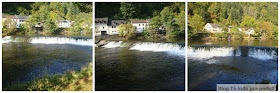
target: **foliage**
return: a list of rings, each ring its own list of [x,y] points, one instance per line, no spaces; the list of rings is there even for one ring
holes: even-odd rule
[[[119,25],[117,32],[119,33],[119,36],[121,36],[127,39],[134,39],[136,35],[135,33],[136,27],[135,27],[130,23],[126,23],[128,24],[123,24]]]
[[[158,3],[150,2],[144,2],[146,3],[140,2],[136,2],[138,3],[124,3],[128,5],[128,4],[134,7],[133,11],[131,18],[134,19],[143,19],[152,18],[155,11],[156,12],[160,12],[164,7],[169,6],[173,3],[161,2],[162,3],[156,2]],[[124,19],[123,18],[120,7],[122,3],[116,2],[96,2],[95,5],[95,17],[98,18],[108,17],[113,19],[114,20]],[[126,10],[128,9],[123,9]],[[105,11],[107,12],[104,12]]]
[[[255,32],[252,36],[268,35],[268,31],[267,33],[262,32],[261,24],[264,22],[269,22],[271,23],[269,27],[271,28],[278,26],[278,3],[274,2],[189,2],[188,5],[188,19],[191,19],[194,15],[198,15],[205,19],[201,22],[208,23],[215,23],[220,24],[223,28],[223,30],[227,30],[228,25],[229,26],[233,26],[246,28],[245,30],[252,28],[256,31]],[[273,35],[269,34],[271,35],[267,36],[271,38],[271,36],[276,37],[277,35],[276,33],[278,32],[276,28],[273,31]],[[269,30],[270,34],[271,30]],[[192,28],[188,29],[191,30]]]
[[[34,33],[36,32],[34,26],[39,24],[37,23],[41,23],[43,28],[43,32],[48,33],[46,34],[51,34],[55,33],[58,29],[58,25],[60,20],[67,20],[70,22],[74,21],[70,30],[72,30],[69,32],[78,32],[82,31],[86,34],[90,34],[92,33],[91,29],[92,21],[92,12],[91,14],[92,8],[92,3],[82,3],[62,2],[38,2],[34,3],[21,3],[23,4],[15,3],[3,3],[5,7],[9,5],[21,5],[12,8],[17,8],[16,13],[15,10],[14,10],[7,7],[9,13],[8,14],[14,13],[19,14],[29,15],[29,19],[25,20],[25,25],[24,23],[23,28],[24,32],[29,33]]]
[[[134,16],[135,11],[135,7],[130,3],[121,2],[120,12],[122,16],[122,19],[128,20],[128,19],[132,18],[133,14]]]
[[[46,75],[39,79],[35,79],[35,80],[23,83],[14,84],[10,86],[2,88],[4,89],[2,90],[19,90],[38,91],[46,90],[51,91],[91,91],[92,89],[92,79],[93,81],[92,74],[92,64],[90,64],[87,66],[82,68],[81,70],[77,71],[69,71],[62,75],[60,74],[55,75],[51,76],[50,75]]]
[[[238,30],[238,27],[234,27],[230,30],[230,34],[235,38],[243,39],[244,35],[244,33],[243,32]]]
[[[16,26],[16,22],[11,20],[12,19],[8,18],[2,23],[2,34],[6,35],[10,35],[16,32],[17,30]]]
[[[188,37],[191,38],[195,37],[195,35],[196,37],[198,32],[203,32],[203,28],[205,24],[203,20],[204,20],[204,18],[198,15],[195,15],[191,17],[187,20],[189,20],[189,24],[188,24],[191,29],[189,29],[188,33]]]
[[[272,30],[274,30],[273,26],[271,22],[263,22],[261,26],[262,30],[264,34],[264,37],[271,38],[273,38],[273,35],[274,31]]]
[[[241,27],[245,27],[249,29],[250,28],[255,28],[256,24],[256,22],[255,18],[247,16],[245,16],[242,20],[242,21],[240,25]]]

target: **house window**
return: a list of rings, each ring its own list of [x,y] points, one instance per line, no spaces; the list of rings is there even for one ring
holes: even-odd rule
[[[103,28],[104,30],[104,27]]]
[[[112,28],[114,27],[113,25]]]
[[[24,22],[24,20],[20,20],[20,22]]]
[[[139,25],[140,27],[140,24]]]
[[[116,28],[116,26],[113,27]]]
[[[144,27],[143,28],[144,30]]]
[[[144,24],[143,25],[144,27]]]

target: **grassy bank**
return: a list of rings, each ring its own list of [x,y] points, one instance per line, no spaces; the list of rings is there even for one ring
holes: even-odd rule
[[[43,77],[39,79],[35,79],[35,80],[23,83],[15,84],[5,87],[3,87],[3,90],[16,90],[35,91],[91,91],[92,89],[92,79],[93,81],[92,74],[93,74],[92,71],[93,67],[92,64],[87,65],[89,66],[84,67],[80,70],[76,71],[69,71],[62,75],[60,74],[54,75],[52,76],[46,75]]]

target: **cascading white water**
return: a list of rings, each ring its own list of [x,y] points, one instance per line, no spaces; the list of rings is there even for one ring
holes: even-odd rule
[[[143,42],[139,43],[135,43],[134,46],[131,47],[130,50],[148,51],[159,52],[166,52],[177,55],[185,55],[185,48],[180,46],[180,45],[173,43],[162,43],[146,42]]]
[[[207,48],[200,48],[188,47],[187,50],[187,54],[188,58],[197,59],[208,59],[214,57],[218,57],[235,56],[240,56],[242,55],[241,50],[240,48],[228,47],[218,47],[206,49]],[[273,59],[277,57],[277,53],[276,50],[271,50],[269,51],[265,49],[249,48],[248,49],[243,51],[248,51],[248,53],[243,55],[245,55],[262,60],[266,60]]]
[[[11,36],[7,36],[3,37],[1,42],[4,43],[12,42]]]
[[[110,42],[103,46],[102,47],[108,48],[125,47],[131,47],[128,49],[132,50],[145,51],[162,52],[167,52],[171,54],[178,55],[183,55],[184,57],[185,53],[185,48],[175,43],[163,43],[147,42],[137,42],[133,44],[126,42],[118,41],[120,42],[111,41],[113,42]]]
[[[214,57],[218,57],[231,56],[240,56],[241,54],[240,50],[236,50],[238,51],[234,54],[234,48],[232,47],[228,47],[212,48],[208,49],[202,48],[198,48],[188,47],[187,50],[187,55],[189,58],[198,59],[206,59]]]
[[[277,58],[277,52],[273,50],[272,51],[264,50],[253,48],[251,49],[249,49],[248,54],[248,56],[256,58],[263,60],[265,60]]]
[[[29,40],[28,41],[29,43],[33,43],[37,44],[35,43],[46,44],[71,44],[76,45],[91,46],[93,45],[93,40],[91,39],[83,39],[81,38],[77,39],[69,37],[31,37],[27,39]],[[21,38],[23,37],[15,37],[13,40],[12,37],[8,36],[7,36],[3,38],[2,43],[15,42],[26,42]]]
[[[110,48],[123,47],[121,45],[122,41],[118,41],[120,42],[110,42],[103,46],[101,47]]]

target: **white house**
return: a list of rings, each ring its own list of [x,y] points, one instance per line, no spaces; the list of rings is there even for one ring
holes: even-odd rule
[[[217,33],[222,32],[222,28],[219,24],[211,23],[207,23],[204,28],[206,30],[212,33]]]
[[[98,35],[96,36],[101,35],[105,35],[109,33],[109,31],[108,22],[109,24],[108,20],[109,22],[108,18],[95,18],[95,35]]]
[[[60,28],[67,28],[71,27],[71,24],[75,22],[73,21],[70,22],[69,20],[59,20],[58,23],[59,23],[58,26]]]
[[[17,28],[21,28],[22,26],[25,22],[25,20],[30,16],[27,16],[15,15],[17,18]]]
[[[116,31],[118,30],[118,26],[122,24],[126,24],[128,23],[124,20],[113,20],[109,23],[112,23],[108,25],[109,27],[109,29],[108,34],[112,35],[116,34],[120,34]]]
[[[151,20],[133,20],[131,21],[132,25],[136,27],[136,33],[141,33],[150,26],[148,26],[148,25],[150,21]]]
[[[254,28],[250,28],[248,29],[244,28],[240,28],[241,30],[242,31],[246,34],[253,34],[255,32]]]
[[[25,21],[28,17],[29,16],[14,15],[2,15],[2,21],[4,21],[8,18],[12,19],[11,20],[16,22],[16,28],[21,28],[22,27],[22,23],[23,25]]]

